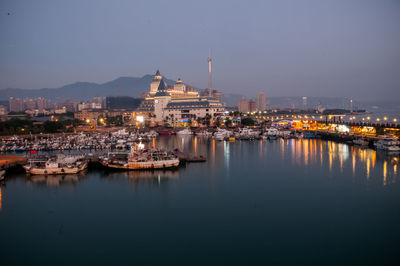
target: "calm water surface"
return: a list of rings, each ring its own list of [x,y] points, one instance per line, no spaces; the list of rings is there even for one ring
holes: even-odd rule
[[[175,136],[159,138],[148,144],[205,155],[208,159],[207,163],[189,164],[175,171],[116,172],[97,169],[81,175],[44,177],[40,176],[27,177],[23,174],[10,176],[0,190],[0,265],[7,265],[255,265],[399,265],[400,229],[400,182],[398,157],[366,149],[320,140],[294,140],[217,142],[200,138]]]

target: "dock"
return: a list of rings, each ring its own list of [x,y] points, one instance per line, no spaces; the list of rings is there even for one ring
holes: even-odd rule
[[[22,169],[22,166],[27,162],[26,158],[20,156],[0,155],[0,170],[5,170],[7,174],[7,172],[15,170]]]

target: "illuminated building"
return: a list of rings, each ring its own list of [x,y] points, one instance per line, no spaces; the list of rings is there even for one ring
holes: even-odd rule
[[[191,118],[202,118],[208,115],[211,117],[215,117],[221,114],[225,111],[225,107],[221,104],[219,100],[213,97],[201,97],[197,91],[183,83],[180,77],[172,87],[167,87],[158,69],[157,72],[150,86],[150,91],[149,91],[137,110],[143,112],[152,112],[155,117],[154,121],[160,123],[164,121],[183,122]],[[221,97],[216,90],[214,95]]]

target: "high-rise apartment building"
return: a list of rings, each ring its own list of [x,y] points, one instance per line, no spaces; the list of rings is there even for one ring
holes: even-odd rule
[[[249,100],[249,111],[252,112],[256,111],[257,109],[257,105],[255,101],[253,100]]]
[[[24,103],[22,99],[20,98],[15,98],[11,97],[10,96],[9,101],[10,109],[9,107],[10,112],[20,112],[24,111]]]
[[[238,102],[238,111],[241,113],[246,113],[250,111],[249,105],[249,101],[245,99],[240,99]]]
[[[266,97],[265,93],[261,92],[257,95],[257,111],[262,111],[266,110]]]

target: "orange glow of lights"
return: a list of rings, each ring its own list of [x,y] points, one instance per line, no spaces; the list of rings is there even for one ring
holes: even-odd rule
[[[383,185],[386,186],[387,184],[387,162],[385,159],[383,167]]]

